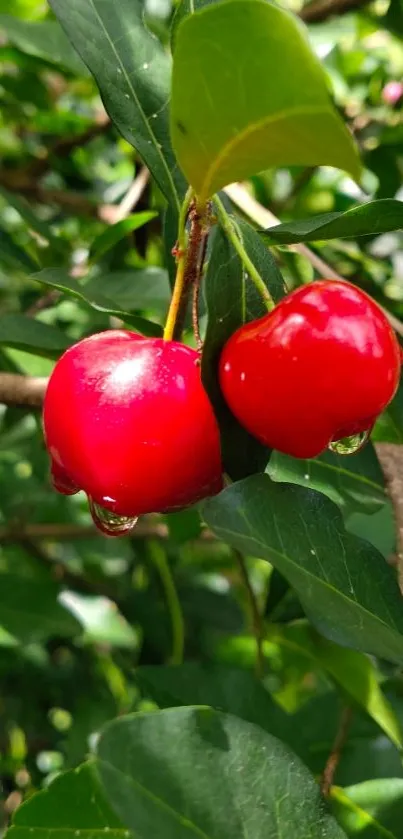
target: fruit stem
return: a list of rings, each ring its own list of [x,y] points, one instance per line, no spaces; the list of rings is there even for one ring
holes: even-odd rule
[[[185,628],[183,615],[180,602],[165,550],[159,543],[154,540],[149,540],[149,550],[151,558],[158,572],[165,595],[172,628],[172,651],[168,663],[172,665],[179,665],[183,663],[184,654]]]
[[[261,276],[247,253],[245,249],[239,233],[236,228],[234,221],[228,213],[218,196],[215,196],[213,200],[216,208],[219,222],[222,228],[238,254],[250,278],[263,300],[268,311],[272,311],[276,305],[270,293]]]
[[[194,198],[193,190],[189,186],[180,210],[176,248],[177,269],[174,287],[166,322],[163,336],[165,340],[172,340],[178,331],[177,323],[181,315],[181,311],[184,307],[183,302],[186,295],[188,283],[189,248],[186,227],[187,220],[192,202]]]
[[[238,567],[240,577],[245,592],[250,614],[252,632],[255,638],[256,644],[255,674],[258,679],[262,679],[264,672],[264,654],[263,650],[264,628],[256,596],[250,581],[245,559],[242,553],[234,549],[234,554]]]

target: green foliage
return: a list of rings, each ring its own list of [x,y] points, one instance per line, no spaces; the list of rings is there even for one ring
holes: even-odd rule
[[[155,839],[230,839],[401,839],[403,818],[403,608],[395,565],[402,531],[400,481],[403,434],[403,384],[373,430],[372,442],[351,458],[327,452],[312,460],[297,460],[262,446],[237,423],[223,400],[216,373],[223,345],[238,327],[267,313],[261,285],[277,303],[288,291],[333,271],[370,293],[403,329],[401,104],[386,101],[385,84],[402,79],[402,3],[302,6],[307,31],[295,15],[296,4],[241,0],[0,0],[0,836],[4,839]],[[60,355],[78,339],[109,328],[130,328],[146,336],[162,336],[178,263],[178,217],[187,187],[185,175],[198,194],[204,232],[209,230],[197,312],[202,341],[201,376],[220,425],[226,489],[192,509],[143,517],[129,538],[107,539],[94,529],[83,492],[67,498],[52,490],[40,412],[40,389]],[[241,211],[228,197],[226,184],[245,179]],[[190,299],[184,318],[183,341],[195,346]],[[383,470],[385,451],[396,471],[390,493]],[[331,765],[330,789],[321,793],[321,778]],[[185,230],[189,236],[195,216],[193,207]],[[219,190],[224,212],[212,194]]]

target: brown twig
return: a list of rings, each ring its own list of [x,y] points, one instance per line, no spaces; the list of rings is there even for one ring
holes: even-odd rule
[[[189,218],[190,224],[188,245],[184,273],[183,291],[181,296],[180,305],[177,313],[173,337],[175,341],[180,339],[182,333],[187,310],[190,290],[197,278],[198,269],[201,247],[204,235],[203,224],[203,218],[194,202],[189,213]]]
[[[369,4],[370,0],[314,0],[301,9],[298,16],[306,23],[317,23],[325,21],[330,17],[343,15],[351,11],[357,10]]]
[[[126,218],[131,213],[138,203],[149,181],[150,173],[146,167],[142,167],[119,205],[115,206],[111,205],[104,205],[99,208],[99,217],[104,221],[110,224],[114,224]]]
[[[88,526],[66,523],[40,523],[24,524],[16,521],[15,525],[0,526],[0,543],[43,541],[64,541],[96,538],[100,534],[93,525]],[[136,539],[144,539],[153,538],[159,540],[167,540],[169,536],[169,529],[164,523],[149,521],[145,518],[136,525],[127,538]],[[212,541],[216,538],[211,531],[203,529],[198,541]]]
[[[203,274],[203,268],[206,254],[208,238],[208,229],[203,231],[203,232],[198,269],[193,285],[192,306],[192,319],[193,331],[196,341],[197,349],[201,350],[203,344],[200,333],[199,322],[199,303],[201,283]]]
[[[255,672],[258,679],[262,678],[264,671],[264,655],[263,650],[264,628],[258,605],[257,600],[250,581],[248,572],[243,554],[235,549],[233,552],[237,563],[239,572],[245,592],[247,596],[250,612],[252,629],[256,642],[256,653]]]
[[[242,184],[238,183],[234,183],[225,188],[225,191],[232,201],[242,212],[259,226],[264,229],[268,229],[281,223],[279,219],[270,211],[253,198]],[[310,263],[323,277],[340,281],[345,281],[345,278],[336,272],[331,266],[312,251],[305,244],[296,244],[288,246],[289,248],[305,257]],[[391,325],[399,335],[403,336],[403,323],[386,309],[380,306]]]
[[[346,742],[352,719],[352,708],[346,705],[341,714],[338,729],[334,741],[331,752],[328,758],[321,780],[321,791],[324,797],[328,797],[333,781],[335,773],[341,757],[344,746]]]
[[[12,373],[0,372],[0,404],[13,405],[23,405],[37,407],[41,407],[47,387],[48,379],[40,377],[31,377]]]

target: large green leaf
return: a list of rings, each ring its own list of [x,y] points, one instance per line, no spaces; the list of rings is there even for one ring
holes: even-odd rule
[[[68,273],[60,269],[49,268],[32,275],[31,279],[51,287],[85,302],[95,310],[118,317],[122,320],[131,325],[134,329],[142,334],[149,336],[161,336],[162,330],[159,325],[137,315],[115,308],[114,304],[105,297],[102,292],[99,292],[95,283],[90,286],[81,286],[74,280],[69,277]]]
[[[170,203],[178,209],[183,186],[183,178],[179,171],[169,140],[168,113],[170,74],[170,59],[168,53],[143,24],[143,5],[141,0],[85,0],[50,0],[50,4],[74,46],[92,73],[98,85],[107,111],[124,138],[137,149]]]
[[[137,668],[135,675],[136,681],[145,694],[156,702],[162,708],[184,705],[208,705],[225,712],[231,713],[247,721],[254,723],[272,734],[277,734],[287,729],[287,715],[272,699],[270,695],[258,680],[248,671],[231,667],[193,663],[187,663],[181,666],[148,666]]]
[[[403,814],[403,780],[399,778],[389,778],[372,780],[342,789],[336,787],[332,791],[332,797],[333,811],[348,836],[358,839],[400,839],[402,834]]]
[[[293,164],[308,165],[328,164],[347,170],[357,178],[360,170],[353,140],[333,108],[321,66],[311,50],[302,26],[291,13],[263,0],[228,0],[207,7],[184,19],[178,28],[175,44],[172,86],[171,133],[178,160],[187,178],[203,201],[229,182],[243,179],[267,167]]]
[[[219,228],[215,231],[204,284],[204,293],[208,317],[208,322],[202,356],[202,378],[219,420],[222,436],[222,449],[225,468],[232,478],[239,478],[265,467],[270,452],[239,425],[227,407],[220,390],[217,378],[217,365],[222,348],[234,331],[244,323],[255,319],[267,313],[265,306],[253,283],[246,274],[240,259],[223,231]],[[278,301],[284,294],[283,280],[274,260],[254,229],[245,222],[238,222],[245,249],[264,280],[274,299]]]
[[[325,494],[341,508],[345,517],[357,512],[376,513],[387,502],[384,477],[375,450],[371,444],[367,444],[359,453],[349,457],[342,456],[327,452],[314,459],[304,460],[293,458],[273,450],[267,471],[273,481],[294,483],[305,487],[315,489]]]
[[[20,49],[28,54],[42,59],[79,75],[87,75],[86,68],[77,55],[57,22],[51,21],[25,21],[8,14],[0,14],[0,30],[4,31],[8,39]]]
[[[205,708],[188,707],[132,716],[118,720],[107,726],[98,744],[96,765],[109,802],[138,839],[148,839],[152,836],[168,839],[189,839],[196,836],[205,839],[232,839],[243,836],[252,839],[280,839],[284,837],[314,837],[320,839],[341,839],[345,835],[326,810],[317,786],[309,772],[293,753],[278,740],[252,724],[235,717]]]
[[[56,358],[71,345],[72,341],[68,339],[64,332],[56,327],[46,324],[22,314],[5,314],[0,317],[0,345],[16,348],[36,355],[40,355],[51,359]]]
[[[362,650],[399,663],[403,663],[403,617],[402,600],[394,574],[381,555],[373,546],[346,532],[338,508],[321,494],[292,485],[272,483],[268,475],[255,475],[224,490],[220,495],[203,503],[201,512],[207,523],[219,537],[244,553],[267,559],[286,577],[297,593],[309,619],[326,637],[343,645]]]
[[[78,768],[59,775],[48,788],[29,798],[14,814],[12,824],[6,834],[5,839],[57,839],[85,839],[106,839],[130,839],[131,834],[122,824],[107,803],[90,764],[85,764]]]
[[[161,314],[165,314],[170,298],[170,287],[167,271],[161,268],[150,266],[143,269],[118,271],[96,276],[87,281],[83,287],[81,287],[87,298],[92,298],[94,294],[99,294],[104,296],[113,303],[116,308],[126,312],[148,310]]]
[[[326,240],[338,238],[352,238],[369,235],[374,236],[382,233],[401,229],[403,225],[403,201],[391,199],[384,199],[364,204],[339,213],[328,213],[311,218],[288,222],[269,229],[264,235],[266,240],[272,243],[285,244]]]
[[[112,248],[130,233],[138,229],[157,216],[157,211],[144,211],[132,214],[125,218],[106,228],[92,243],[90,249],[90,260],[95,262]]]
[[[67,637],[81,634],[81,627],[77,620],[58,602],[59,589],[51,579],[27,578],[8,573],[1,573],[0,578],[0,625],[15,638],[26,643],[41,640],[46,640],[51,637]]]

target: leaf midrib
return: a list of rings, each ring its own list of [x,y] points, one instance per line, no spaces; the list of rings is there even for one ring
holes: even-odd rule
[[[171,187],[172,193],[174,197],[177,210],[180,211],[180,203],[178,194],[169,168],[166,160],[160,148],[155,135],[147,118],[143,108],[138,98],[137,94],[125,67],[105,26],[102,18],[95,4],[94,0],[88,0],[101,26],[106,38],[121,69],[122,73],[131,92],[149,136],[157,153],[160,158],[162,165]]]
[[[354,605],[372,620],[378,623],[389,632],[393,631],[398,637],[402,637],[402,646],[403,644],[403,638],[393,620],[392,626],[388,625],[383,619],[371,612],[356,600],[352,600],[343,592],[337,589],[327,581],[314,575],[304,567],[299,565],[292,559],[275,548],[268,547],[260,540],[251,535],[244,536],[236,531],[226,528],[213,526],[212,528],[219,536],[227,534],[227,535],[238,538],[245,538],[259,546],[265,553],[264,559],[269,551],[291,565],[304,574],[310,579],[321,584],[331,591],[332,593],[346,601],[350,605]],[[403,661],[403,648],[401,661]]]

